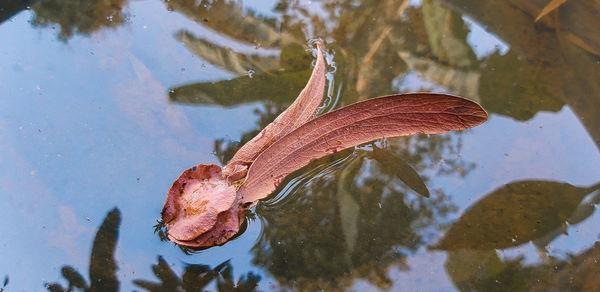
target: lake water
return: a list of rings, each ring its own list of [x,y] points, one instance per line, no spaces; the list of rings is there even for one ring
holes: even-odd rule
[[[45,0],[24,2],[0,1],[0,285],[0,291],[60,291],[85,287],[98,291],[161,291],[238,290],[355,291],[531,291],[600,289],[600,213],[597,205],[600,201],[600,52],[598,5],[594,2],[569,1],[534,23],[547,1],[484,2],[463,0],[425,1],[210,1]],[[428,91],[453,93],[479,102],[491,114],[488,122],[471,130],[442,134],[382,139],[320,159],[287,178],[274,194],[251,210],[244,233],[222,246],[194,252],[163,240],[155,228],[169,188],[181,171],[199,163],[224,164],[234,152],[295,99],[310,74],[314,51],[308,47],[317,39],[324,41],[329,73],[327,95],[321,113],[368,98],[397,93]]]

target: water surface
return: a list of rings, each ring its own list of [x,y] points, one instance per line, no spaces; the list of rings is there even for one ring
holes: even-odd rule
[[[0,176],[0,281],[0,291],[31,291],[90,286],[103,290],[170,291],[200,289],[229,291],[236,284],[243,290],[403,290],[436,291],[475,290],[585,290],[600,286],[595,275],[600,268],[599,220],[600,144],[600,45],[596,4],[569,1],[537,22],[533,21],[547,1],[484,2],[463,0],[427,1],[230,1],[52,1],[0,1]],[[192,253],[164,240],[154,231],[168,188],[181,171],[198,163],[225,163],[233,153],[293,101],[309,77],[314,56],[309,46],[317,37],[325,42],[329,68],[327,97],[321,113],[374,96],[419,91],[456,93],[479,102],[491,115],[487,124],[459,133],[378,140],[319,160],[290,176],[273,195],[253,209],[244,233],[226,245]]]

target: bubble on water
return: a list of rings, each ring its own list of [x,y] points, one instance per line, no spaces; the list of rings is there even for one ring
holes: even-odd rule
[[[249,70],[248,71],[248,76],[249,78],[253,78],[255,73],[255,71],[251,69]]]

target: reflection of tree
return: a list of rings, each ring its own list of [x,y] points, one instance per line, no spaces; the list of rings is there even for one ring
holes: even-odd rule
[[[104,27],[115,27],[125,22],[125,19],[121,11],[127,0],[40,0],[34,4],[31,8],[36,14],[32,22],[34,26],[51,26],[58,23],[61,27],[61,31],[58,37],[64,40],[68,40],[75,33],[87,35]]]
[[[306,291],[338,289],[342,290],[351,285],[354,278],[364,278],[380,288],[389,288],[392,282],[386,275],[390,267],[408,268],[403,264],[407,255],[415,252],[425,242],[426,228],[436,223],[437,218],[443,218],[450,209],[442,194],[435,193],[433,202],[422,197],[407,196],[408,187],[401,183],[403,174],[393,171],[373,157],[371,151],[359,151],[353,156],[348,157],[349,151],[343,151],[335,155],[324,158],[300,171],[303,175],[295,182],[289,183],[302,188],[272,203],[266,202],[258,206],[256,211],[263,221],[264,227],[258,243],[252,250],[254,257],[253,263],[264,268],[276,278],[281,286]]]
[[[4,22],[6,20],[10,19],[10,18],[26,8],[31,5],[34,0],[4,0],[1,5],[0,8],[0,23]]]
[[[495,250],[519,246],[531,241],[542,251],[547,244],[566,231],[566,223],[573,225],[583,221],[594,213],[596,204],[600,203],[600,183],[590,187],[576,187],[566,183],[530,180],[511,183],[504,186],[486,196],[465,212],[450,228],[446,234],[434,248],[448,251],[446,271],[457,288],[462,291],[518,291],[577,290],[599,284],[597,278],[589,275],[600,271],[600,244],[589,250],[565,260],[544,256],[545,261],[539,264],[527,266],[523,263],[523,258],[501,260]]]
[[[174,88],[170,93],[169,97],[171,101],[194,104],[208,104],[224,106],[231,106],[259,101],[264,102],[272,102],[282,105],[288,105],[302,89],[310,76],[311,71],[310,64],[313,59],[310,55],[305,53],[304,48],[297,44],[291,44],[282,48],[277,68],[268,72],[258,72],[251,77],[244,75],[234,79],[210,83],[195,83]],[[230,67],[243,67],[243,64],[229,65],[233,62],[225,62],[224,58],[215,57],[214,60],[223,60],[220,64],[226,69]]]
[[[169,10],[181,12],[192,20],[207,26],[225,35],[238,40],[259,46],[270,47],[286,44],[295,39],[295,38],[278,29],[279,24],[277,19],[260,16],[251,11],[244,12],[238,2],[221,0],[203,0],[199,1],[179,0],[170,0],[165,2]]]
[[[501,259],[494,250],[481,251],[471,250],[459,250],[449,253],[445,267],[456,288],[460,291],[596,291],[600,284],[598,276],[600,269],[600,242],[596,242],[592,247],[578,254],[571,255],[566,259],[559,259],[551,257],[540,263],[534,264],[525,264],[522,257],[511,259]]]
[[[532,181],[515,182],[508,184],[481,199],[466,211],[452,226],[436,247],[443,250],[472,249],[485,250],[502,249],[517,246],[538,239],[545,239],[546,235],[551,234],[557,236],[556,230],[562,230],[567,222],[571,224],[582,221],[593,213],[594,205],[600,198],[600,194],[591,202],[581,202],[585,197],[600,188],[600,184],[588,188],[576,187],[569,184],[547,181]],[[581,218],[579,211],[585,213],[585,218]],[[545,243],[549,242],[546,238]]]
[[[217,291],[252,291],[257,287],[260,277],[250,272],[247,275],[243,276],[235,283],[233,279],[233,268],[228,260],[224,262],[212,269],[208,265],[192,264],[186,266],[181,278],[175,273],[164,259],[159,256],[157,264],[152,266],[153,272],[162,282],[156,283],[144,280],[134,280],[135,285],[148,291],[157,292],[163,291],[167,292],[172,291],[205,291],[208,286],[214,281],[216,281]]]
[[[114,255],[119,232],[119,227],[121,220],[121,212],[116,208],[109,212],[97,232],[93,244],[90,259],[89,274],[90,284],[85,279],[77,270],[70,266],[63,266],[61,270],[62,276],[68,281],[68,287],[64,288],[60,283],[45,284],[48,291],[57,292],[80,290],[92,292],[97,291],[119,291],[119,283],[116,273],[118,267],[115,260]],[[135,280],[134,284],[149,291],[202,291],[215,280],[219,291],[252,291],[257,287],[260,277],[250,272],[240,278],[236,283],[233,279],[233,268],[228,260],[212,269],[205,265],[187,265],[181,279],[177,276],[163,258],[159,256],[157,265],[151,266],[155,274],[161,281],[161,283],[155,283],[143,280]],[[8,275],[4,281],[4,286],[8,285]],[[0,292],[5,288],[0,287]]]
[[[498,82],[495,86],[491,80],[485,87],[489,88],[488,93],[508,87],[512,92],[521,91],[533,101],[525,104],[533,106],[537,104],[545,107],[556,108],[561,102],[571,106],[596,143],[600,148],[600,116],[596,113],[600,105],[600,70],[596,70],[600,49],[600,37],[595,28],[599,25],[597,16],[600,9],[599,1],[566,1],[560,8],[560,13],[551,13],[554,17],[547,16],[537,23],[533,21],[547,1],[510,1],[498,0],[482,1],[444,0],[453,10],[471,17],[484,25],[491,32],[497,35],[512,46],[513,56],[506,57],[514,65],[506,66],[499,66],[500,71],[490,74],[490,78],[499,78],[509,80],[509,76],[515,72],[515,62],[509,59],[517,57],[521,66],[531,67],[516,73],[531,76],[526,79],[536,81],[535,86],[528,86],[529,82],[522,84],[518,79],[516,84]],[[522,104],[510,105],[510,100],[501,105],[499,99],[494,102],[496,108],[503,107],[502,113],[506,114],[512,109],[521,112],[519,108]],[[530,88],[535,88],[540,91],[532,96]],[[551,95],[561,101],[547,100]],[[494,66],[489,66],[488,70],[495,70]],[[501,71],[506,71],[501,78]],[[522,117],[532,114],[528,113]]]
[[[114,256],[119,231],[119,227],[121,220],[121,215],[119,210],[116,208],[109,212],[97,232],[93,244],[90,259],[89,275],[90,281],[89,286],[81,274],[76,270],[69,266],[64,266],[61,270],[62,275],[68,282],[68,287],[64,288],[58,283],[47,284],[46,287],[49,291],[73,291],[73,289],[82,289],[85,291],[119,291],[119,282],[116,275],[117,265]]]
[[[0,292],[3,292],[7,285],[8,285],[9,281],[9,276],[7,276],[9,275],[5,276],[3,283],[3,285],[4,286],[0,287]]]

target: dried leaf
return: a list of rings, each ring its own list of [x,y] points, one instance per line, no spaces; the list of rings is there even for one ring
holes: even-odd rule
[[[545,6],[536,18],[535,21],[536,22],[544,16],[556,9],[567,1],[568,0],[552,0]]]
[[[293,104],[276,118],[273,122],[266,127],[255,137],[243,146],[234,156],[223,171],[224,176],[228,177],[229,181],[235,181],[243,178],[246,174],[248,168],[259,154],[269,147],[273,143],[302,125],[312,118],[316,110],[321,103],[324,92],[326,78],[325,77],[325,62],[320,48],[318,47],[317,60],[311,76],[306,86],[302,91]]]
[[[476,103],[460,97],[442,94],[417,93],[413,94],[386,96],[357,103],[326,114],[312,120],[280,139],[259,155],[249,169],[246,179],[237,191],[242,204],[254,202],[267,196],[274,191],[286,176],[314,160],[343,149],[384,137],[411,135],[419,133],[436,134],[456,130],[463,130],[480,124],[487,120],[487,113]]]
[[[217,219],[219,213],[229,210],[232,206],[236,198],[235,187],[229,184],[222,175],[220,167],[214,164],[208,165],[201,164],[183,172],[177,180],[172,185],[167,195],[167,200],[163,208],[162,217],[168,228],[168,235],[171,240],[182,241],[189,241],[194,239],[212,228],[218,220]]]
[[[224,244],[236,235],[240,229],[240,227],[244,221],[244,215],[242,210],[236,202],[229,210],[219,213],[216,221],[212,224],[212,228],[208,229],[198,236],[190,240],[179,240],[171,236],[171,232],[169,232],[169,238],[174,242],[178,244],[190,247],[199,248],[209,247]],[[191,228],[196,228],[196,230],[200,230],[201,225],[190,225]]]

